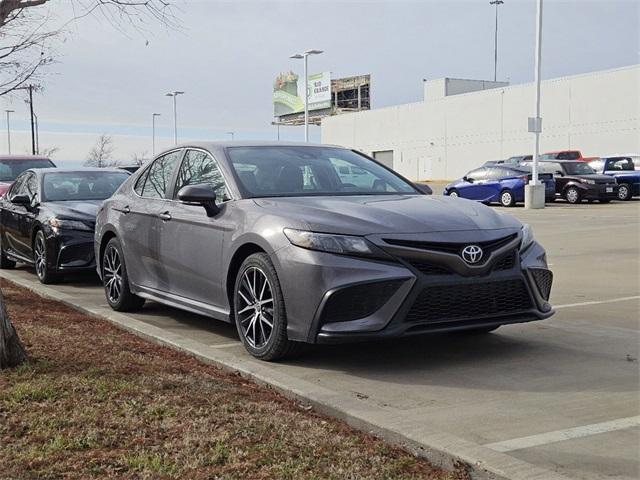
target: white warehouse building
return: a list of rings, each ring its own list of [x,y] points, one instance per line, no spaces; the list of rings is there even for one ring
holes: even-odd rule
[[[410,179],[435,180],[456,178],[487,161],[532,153],[534,137],[528,130],[527,118],[534,116],[535,84],[531,83],[510,86],[506,83],[443,78],[424,82],[424,100],[420,102],[323,118],[321,132],[322,142],[350,147],[371,155]],[[581,150],[585,156],[640,152],[640,64],[627,67],[547,80],[541,83],[541,113],[542,119],[541,152],[571,149]]]

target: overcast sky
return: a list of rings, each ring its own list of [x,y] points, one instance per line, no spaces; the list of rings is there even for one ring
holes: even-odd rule
[[[145,35],[131,31],[124,35],[98,15],[75,23],[65,42],[60,45],[58,60],[42,83],[46,89],[33,100],[40,123],[40,146],[61,148],[53,158],[60,161],[81,161],[102,132],[114,136],[117,157],[127,162],[134,153],[151,152],[151,113],[158,112],[157,151],[172,144],[172,102],[164,94],[171,90],[184,90],[186,94],[178,98],[178,122],[181,139],[223,139],[233,130],[237,139],[275,139],[276,131],[272,121],[271,87],[276,73],[290,69],[302,73],[301,62],[288,59],[289,54],[314,47],[326,52],[310,59],[310,72],[331,71],[333,77],[371,73],[373,108],[422,100],[422,78],[454,77],[480,79],[493,79],[494,10],[487,0],[357,1],[177,1],[181,29],[177,31],[154,25]],[[637,64],[640,56],[640,0],[545,0],[543,43],[543,79]],[[533,81],[535,0],[507,0],[499,9],[499,50],[498,79],[518,83]],[[29,144],[27,107],[18,96],[0,99],[0,108],[12,108],[13,153],[26,153]],[[281,138],[302,140],[302,127],[282,127]],[[67,1],[55,0],[55,14],[59,19],[71,15]],[[1,136],[0,151],[6,152],[6,135]],[[0,125],[5,128],[4,114]]]

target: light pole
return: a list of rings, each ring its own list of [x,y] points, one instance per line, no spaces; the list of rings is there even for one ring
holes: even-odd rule
[[[7,133],[7,137],[8,153],[10,156],[11,152],[11,146],[10,125],[10,113],[14,113],[14,110],[11,110],[7,109],[6,111],[5,109],[6,115]]]
[[[289,58],[296,59],[304,59],[304,89],[305,93],[304,102],[304,116],[305,138],[305,142],[308,142],[309,138],[309,125],[308,102],[309,95],[308,82],[308,55],[316,55],[324,52],[321,50],[316,50],[312,49],[299,54],[295,54],[290,56]]]
[[[155,157],[155,123],[156,117],[160,116],[162,114],[158,113],[152,113],[152,158]]]
[[[176,99],[178,95],[186,93],[182,91],[174,91],[172,92],[166,93],[166,96],[173,97],[173,102],[174,124],[174,142],[177,146],[178,141],[177,126],[177,110]]]
[[[528,131],[535,134],[532,173],[532,179],[525,189],[525,208],[532,209],[544,208],[544,185],[539,183],[538,170],[540,135],[542,128],[542,119],[540,115],[541,93],[541,53],[543,0],[537,0],[536,23],[535,65],[534,70],[535,83],[536,87],[535,102],[535,117],[529,119]]]
[[[497,79],[497,61],[498,39],[498,6],[503,4],[505,2],[502,0],[492,0],[488,3],[491,5],[495,5],[495,26],[494,49],[494,83]]]
[[[231,131],[230,132],[226,132],[226,134],[231,136],[231,139],[233,142],[234,138],[234,133],[236,132]]]

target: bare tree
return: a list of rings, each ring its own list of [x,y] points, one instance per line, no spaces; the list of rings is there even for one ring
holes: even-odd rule
[[[135,165],[141,166],[149,160],[148,153],[147,149],[146,151],[138,152],[134,152],[131,157],[131,162]]]
[[[96,143],[89,153],[85,162],[84,166],[103,168],[115,166],[118,162],[113,159],[114,150],[113,141],[113,137],[103,134],[98,139]]]
[[[56,146],[52,147],[48,147],[40,148],[39,153],[40,155],[44,157],[51,158],[56,154],[59,152],[60,148]]]
[[[116,29],[122,30],[128,26],[139,32],[143,33],[149,21],[155,21],[174,28],[178,26],[173,11],[171,0],[72,0],[74,16],[65,20],[54,22],[47,7],[54,0],[0,0],[0,96],[24,87],[28,83],[37,83],[44,67],[54,62],[55,44],[70,23],[90,15],[99,15],[113,25]]]

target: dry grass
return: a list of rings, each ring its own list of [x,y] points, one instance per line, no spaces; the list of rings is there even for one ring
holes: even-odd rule
[[[435,479],[464,477],[446,474],[423,461],[374,437],[355,431],[343,423],[308,412],[276,393],[175,351],[152,344],[118,329],[104,321],[95,319],[3,281],[3,289],[10,315],[31,356],[31,363],[0,373],[0,479],[101,478],[278,479],[331,478],[418,478]]]

